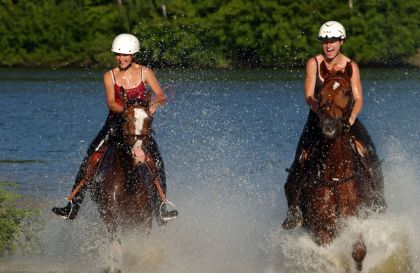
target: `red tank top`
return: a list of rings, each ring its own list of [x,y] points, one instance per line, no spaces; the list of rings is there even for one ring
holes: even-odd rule
[[[127,89],[125,89],[126,93],[128,99],[132,100],[137,98],[141,100],[144,100],[146,96],[146,89],[145,84],[143,80],[143,66],[142,69],[141,81],[138,86],[133,88]],[[113,73],[111,69],[112,78],[113,76],[114,88],[115,100],[118,104],[122,105],[121,94],[121,86],[117,85],[114,74]]]

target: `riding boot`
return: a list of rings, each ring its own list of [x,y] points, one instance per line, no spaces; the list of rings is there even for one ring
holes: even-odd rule
[[[74,220],[77,215],[84,198],[84,192],[86,187],[84,187],[80,189],[80,190],[68,204],[64,207],[53,207],[51,211],[57,215],[61,216],[65,219],[67,219]]]

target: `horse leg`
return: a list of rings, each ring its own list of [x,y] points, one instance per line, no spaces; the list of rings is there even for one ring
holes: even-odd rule
[[[343,217],[356,216],[360,206],[363,202],[361,190],[357,181],[351,180],[338,186],[337,191],[339,193],[338,204],[340,212],[340,216]],[[364,259],[366,255],[366,247],[364,243],[363,239],[360,234],[357,241],[353,246],[352,256],[355,261],[357,270],[360,271],[362,270],[362,264]]]
[[[366,246],[363,241],[362,236],[359,236],[359,238],[355,244],[353,246],[352,256],[355,261],[357,270],[360,271],[362,270],[362,264],[367,252]]]
[[[121,273],[120,267],[122,259],[122,255],[121,242],[118,235],[118,231],[117,216],[113,212],[112,205],[105,206],[107,207],[102,207],[101,212],[101,216],[107,229],[109,236],[109,240],[107,249],[108,251],[108,262],[107,269],[104,271],[107,273]]]
[[[121,241],[117,238],[114,236],[115,237],[111,239],[109,249],[109,269],[108,273],[120,273],[121,271],[122,255],[122,250]]]
[[[305,220],[305,227],[310,230],[316,242],[320,245],[324,246],[330,244],[336,236],[337,232],[337,220],[336,201],[335,194],[331,187],[327,186],[309,189],[304,192],[306,197],[303,204],[306,215]]]

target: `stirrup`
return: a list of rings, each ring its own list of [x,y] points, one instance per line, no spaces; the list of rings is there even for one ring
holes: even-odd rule
[[[159,209],[159,215],[161,220],[166,221],[175,219],[178,215],[178,212],[175,207],[174,204],[169,201],[165,201],[167,202],[162,202]],[[167,211],[165,207],[163,206],[167,204],[170,205],[173,209],[169,211]]]

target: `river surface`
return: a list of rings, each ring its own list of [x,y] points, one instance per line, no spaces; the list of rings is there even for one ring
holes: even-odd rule
[[[175,203],[181,215],[165,227],[155,227],[148,238],[127,239],[127,272],[209,273],[306,272],[345,272],[351,235],[343,236],[328,248],[318,248],[302,230],[284,231],[279,228],[287,209],[283,191],[287,168],[292,161],[299,136],[306,119],[308,108],[303,100],[303,69],[277,70],[156,70],[157,75],[169,98],[169,103],[159,110],[154,120],[155,135],[166,165],[169,199]],[[19,186],[19,192],[33,199],[45,220],[45,228],[41,235],[42,252],[34,257],[12,257],[0,267],[0,272],[100,272],[106,262],[104,231],[95,209],[88,197],[76,221],[65,221],[52,215],[49,208],[61,203],[72,187],[74,177],[88,145],[102,126],[107,114],[101,71],[87,70],[0,69],[0,180],[15,181]],[[420,74],[418,69],[362,69],[365,104],[360,119],[369,132],[383,161],[386,196],[389,207],[387,216],[349,224],[349,235],[356,230],[364,230],[369,253],[366,259],[366,269],[370,272],[389,272],[382,268],[391,268],[396,261],[411,260],[410,272],[419,272],[420,236],[416,230],[420,223],[418,202],[420,193],[420,151],[419,144]],[[406,250],[404,257],[394,255]]]

